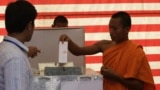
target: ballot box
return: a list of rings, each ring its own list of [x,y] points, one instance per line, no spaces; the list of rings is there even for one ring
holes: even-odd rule
[[[59,39],[60,35],[65,34],[69,36],[74,42],[80,46],[84,46],[84,41],[85,43],[84,37],[85,39],[84,32],[84,28],[82,27],[78,27],[80,28],[45,28],[35,29],[35,30],[32,37],[31,41],[25,43],[25,45],[30,46],[34,46],[38,47],[41,51],[41,53],[37,53],[39,54],[37,56],[33,58],[29,58],[30,60],[29,59],[32,68],[33,68],[34,71],[38,71],[40,68],[39,69],[39,64],[43,63],[47,63],[47,66],[52,66],[50,67],[56,66],[56,63],[58,63],[59,57]],[[71,66],[76,67],[80,67],[82,70],[82,74],[86,73],[85,72],[85,63],[84,56],[77,56],[73,55],[69,50],[67,52],[68,56],[67,58],[68,62],[72,62],[74,64]]]
[[[85,75],[70,75],[54,76],[35,76],[34,79],[34,88],[32,89],[37,90],[103,90],[103,79],[102,75],[99,74],[92,70],[85,70],[87,71]]]
[[[102,88],[103,79],[102,75],[90,69],[86,69],[85,64],[84,56],[76,56],[71,53],[68,51],[67,50],[68,57],[64,58],[69,60],[62,66],[58,62],[59,59],[58,54],[60,50],[59,49],[59,39],[60,35],[65,34],[67,34],[74,42],[80,46],[84,46],[84,29],[82,28],[58,28],[46,29],[42,28],[44,29],[37,29],[34,31],[33,36],[30,42],[24,43],[28,46],[36,46],[41,49],[41,53],[36,57],[34,58],[30,58],[30,63],[34,71],[38,70],[37,71],[34,77],[33,90],[102,90],[103,86]]]

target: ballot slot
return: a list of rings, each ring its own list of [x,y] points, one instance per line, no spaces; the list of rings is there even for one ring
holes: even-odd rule
[[[46,76],[59,75],[82,75],[82,71],[80,67],[45,67],[45,72],[44,72]]]

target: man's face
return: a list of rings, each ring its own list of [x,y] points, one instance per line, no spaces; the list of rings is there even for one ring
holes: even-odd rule
[[[112,41],[115,41],[117,43],[123,42],[124,40],[128,39],[128,32],[127,28],[124,28],[121,23],[121,19],[119,18],[112,18],[109,23],[109,30]]]

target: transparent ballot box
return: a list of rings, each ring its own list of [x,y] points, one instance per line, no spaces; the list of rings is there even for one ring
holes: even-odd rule
[[[62,75],[46,76],[35,76],[34,79],[34,89],[32,90],[103,90],[103,76],[95,71],[91,69],[88,68],[84,71],[86,71],[85,75]]]
[[[103,89],[102,85],[103,79],[101,75],[91,75],[93,76],[87,75],[66,75],[62,76],[36,76],[34,79],[34,90],[101,90]]]

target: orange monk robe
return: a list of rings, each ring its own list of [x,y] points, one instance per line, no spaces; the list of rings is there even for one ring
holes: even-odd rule
[[[103,53],[103,66],[109,67],[113,69],[117,74],[125,78],[134,78],[140,80],[144,82],[144,89],[142,90],[155,90],[155,86],[154,83],[153,78],[149,64],[145,54],[142,48],[142,46],[138,45],[133,42],[129,40],[122,43],[115,45],[111,47],[105,51]],[[104,78],[104,90],[129,90],[121,84],[120,83],[108,81],[108,80]]]

